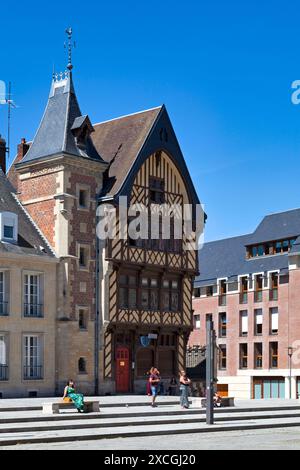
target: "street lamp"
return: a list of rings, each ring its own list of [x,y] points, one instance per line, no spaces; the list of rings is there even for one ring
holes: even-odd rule
[[[292,393],[292,357],[294,350],[294,348],[290,346],[286,349],[288,350],[289,364],[289,399],[291,399]]]

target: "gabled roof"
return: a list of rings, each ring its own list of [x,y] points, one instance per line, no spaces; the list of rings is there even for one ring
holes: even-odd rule
[[[152,154],[159,150],[165,151],[173,160],[174,164],[178,167],[181,174],[186,183],[191,203],[198,204],[199,200],[170,120],[165,105],[159,107],[103,122],[94,125],[95,132],[92,135],[93,142],[97,150],[104,160],[110,164],[101,197],[109,198],[113,197],[117,198],[120,194],[129,196],[137,172],[147,158]],[[167,134],[167,138],[163,137]]]
[[[287,211],[266,216],[258,226],[254,233],[246,235],[214,241],[205,243],[203,247],[199,252],[200,275],[195,279],[195,286],[198,287],[215,283],[218,278],[227,278],[234,280],[239,275],[250,274],[275,270],[279,270],[282,272],[287,272],[289,264],[289,253],[264,256],[260,256],[253,258],[246,259],[246,246],[256,243],[283,239],[292,236],[296,236],[296,241],[291,250],[290,254],[296,253],[300,253],[300,208],[295,210]]]
[[[129,171],[147,138],[163,106],[116,118],[93,125],[95,131],[91,136],[94,144],[104,160],[110,164],[109,169],[109,177],[103,190],[102,194],[108,196],[117,194]]]
[[[31,145],[27,153],[18,166],[31,162],[60,154],[68,154],[100,161],[104,162],[95,149],[89,136],[84,151],[76,145],[76,140],[74,135],[71,130],[75,120],[78,124],[78,118],[83,118],[82,121],[87,120],[87,116],[82,116],[75,93],[71,71],[65,77],[59,80],[53,79],[50,93],[46,108],[39,127]]]
[[[18,215],[18,243],[9,243],[0,241],[0,252],[9,252],[19,254],[30,254],[42,256],[54,256],[53,252],[45,238],[41,234],[29,215],[25,209],[18,200],[15,194],[14,189],[1,170],[0,171],[0,212],[5,211],[11,212]]]

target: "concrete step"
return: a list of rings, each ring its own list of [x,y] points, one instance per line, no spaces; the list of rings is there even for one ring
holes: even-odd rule
[[[178,407],[162,405],[154,409],[148,406],[139,407],[108,408],[98,413],[80,414],[80,420],[83,421],[100,419],[113,421],[120,418],[133,419],[148,418],[158,420],[163,418],[165,419],[175,417],[180,418],[183,416],[198,417],[197,419],[205,420],[205,410],[192,408],[184,410]],[[229,408],[215,409],[215,416],[217,421],[226,421],[230,415],[234,419],[240,419],[248,415],[250,417],[259,415],[268,419],[274,416],[287,416],[291,417],[300,415],[300,407],[276,407],[272,408],[268,407],[263,407],[250,409],[238,408]],[[59,415],[45,415],[40,412],[16,412],[13,418],[10,412],[0,414],[0,426],[5,425],[14,424],[48,422],[57,422],[78,421],[79,417],[77,412],[72,409],[70,410],[63,410]]]
[[[0,423],[0,434],[32,432],[60,430],[93,429],[134,426],[141,426],[166,425],[194,423],[205,423],[206,419],[205,416],[198,414],[191,415],[184,412],[180,415],[156,417],[150,415],[142,418],[138,415],[130,417],[121,417],[117,416],[106,418],[99,414],[82,416],[86,418],[85,420],[78,416],[69,417],[73,419],[62,420],[57,417],[55,420],[50,420],[36,421],[35,423],[22,421],[9,424],[5,422]],[[233,422],[251,420],[261,420],[295,418],[300,419],[300,413],[283,412],[263,413],[258,411],[257,413],[249,415],[245,413],[233,414],[227,414],[215,417],[215,422],[223,423],[228,421]]]
[[[300,426],[300,417],[292,418],[274,418],[265,420],[249,419],[245,419],[238,423],[231,421],[225,423],[209,426],[204,423],[175,423],[171,426],[168,424],[153,423],[145,428],[145,424],[132,426],[132,425],[124,427],[116,426],[100,429],[85,429],[75,430],[64,429],[63,434],[61,430],[33,431],[29,429],[22,433],[18,433],[12,432],[0,434],[0,446],[9,446],[19,444],[62,442],[97,440],[112,438],[160,435],[168,435],[192,433],[201,433],[255,429],[290,427]]]

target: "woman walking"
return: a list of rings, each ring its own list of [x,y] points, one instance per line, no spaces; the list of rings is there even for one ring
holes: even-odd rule
[[[189,393],[189,388],[191,384],[191,380],[187,377],[186,373],[183,369],[180,373],[180,404],[182,409],[188,409],[189,407],[188,395]]]
[[[76,393],[75,385],[73,380],[69,380],[67,385],[64,390],[63,400],[67,399],[68,398],[73,402],[78,411],[79,412],[83,413],[84,411],[84,397],[82,394]]]
[[[160,375],[158,369],[154,367],[153,366],[150,370],[150,374],[149,381],[151,389],[152,398],[151,405],[152,407],[156,407],[157,406],[155,403],[156,397],[158,393],[158,391],[160,380]]]

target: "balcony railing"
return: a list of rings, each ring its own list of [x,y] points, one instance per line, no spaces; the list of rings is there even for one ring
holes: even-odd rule
[[[8,302],[0,301],[0,316],[8,316]]]
[[[43,304],[24,303],[24,316],[27,317],[43,317]]]
[[[27,380],[38,380],[43,379],[43,366],[39,365],[40,366],[24,366],[24,379]]]
[[[8,366],[6,365],[0,364],[0,381],[4,381],[8,380]]]

